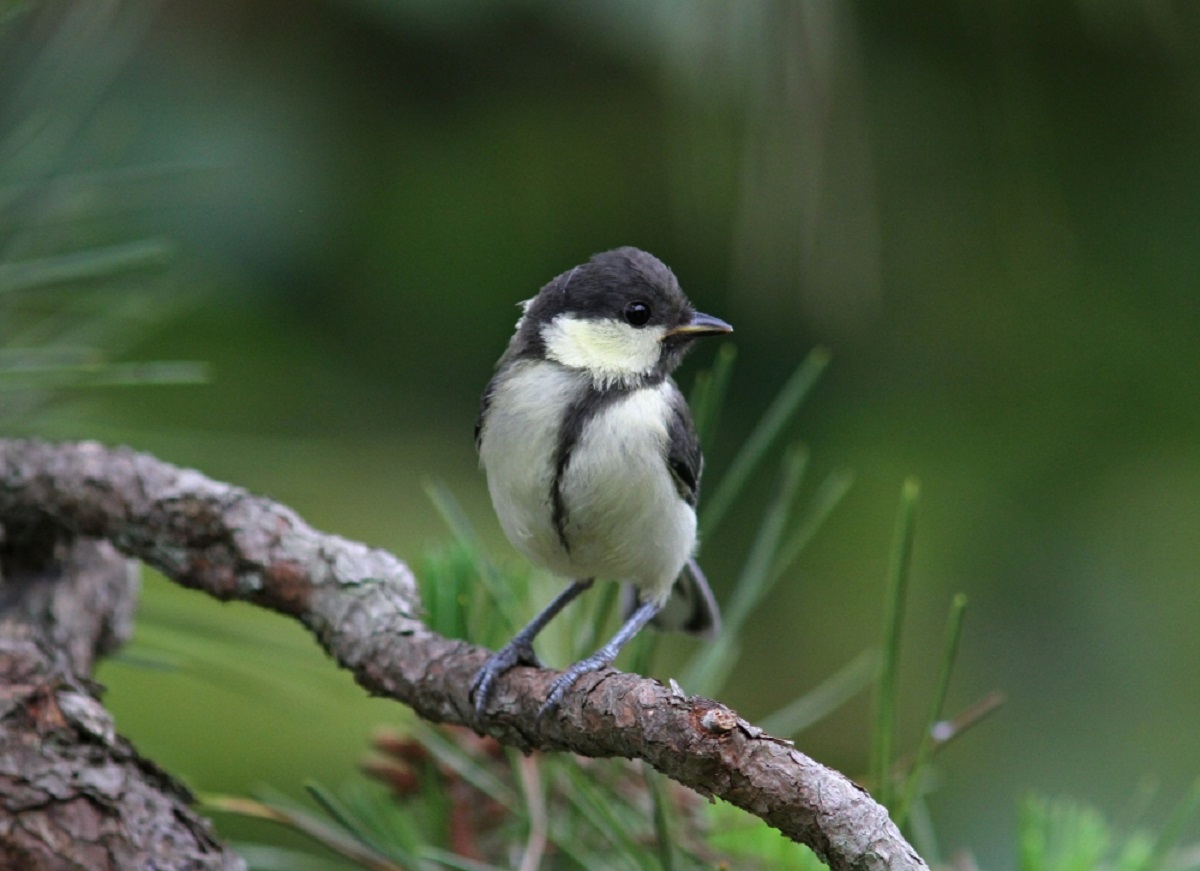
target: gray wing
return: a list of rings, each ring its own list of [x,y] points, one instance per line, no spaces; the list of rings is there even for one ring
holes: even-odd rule
[[[498,380],[498,376],[494,376],[488,383],[480,399],[480,403],[479,410],[474,429],[474,443],[477,454],[480,448],[483,427]]]
[[[719,609],[707,580],[694,559],[689,559],[682,573],[676,581],[662,610],[651,622],[656,628],[712,638],[720,629]],[[680,496],[694,507],[698,498],[703,459],[690,411],[678,388],[673,392],[672,415],[668,430],[669,438],[666,460]],[[626,617],[640,604],[636,588],[626,584],[623,590],[622,609]]]
[[[539,352],[538,342],[540,338],[535,331],[532,335],[527,335],[530,328],[526,327],[526,318],[522,317],[517,324],[517,329],[505,351],[496,363],[495,373],[486,386],[481,397],[479,409],[474,431],[475,449],[479,451],[482,434],[491,402],[500,381],[508,372],[509,364],[523,358],[536,357]],[[530,300],[521,304],[527,308]]]
[[[698,500],[703,458],[690,410],[677,387],[672,394],[672,415],[668,430],[669,441],[666,458],[670,472],[681,497],[694,507]]]

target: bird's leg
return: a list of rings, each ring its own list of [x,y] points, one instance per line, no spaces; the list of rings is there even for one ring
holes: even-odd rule
[[[519,663],[538,667],[542,665],[531,644],[543,628],[568,604],[592,586],[593,578],[574,581],[562,591],[503,647],[489,658],[474,677],[471,689],[477,722],[481,724],[485,720],[486,709],[496,682],[503,674]]]
[[[645,602],[637,607],[609,641],[594,654],[574,664],[564,671],[552,684],[546,700],[536,717],[539,721],[556,708],[567,691],[580,676],[589,672],[596,671],[610,665],[615,660],[621,649],[647,625],[661,609],[662,605],[652,602]]]

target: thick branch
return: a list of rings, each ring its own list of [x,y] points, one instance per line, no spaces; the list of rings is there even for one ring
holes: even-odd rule
[[[88,680],[94,660],[128,638],[138,588],[136,566],[104,542],[73,538],[64,528],[44,522],[23,523],[7,517],[0,522],[0,867],[7,869],[85,869],[103,871],[131,868],[244,870],[244,862],[214,841],[208,822],[191,811],[191,797],[183,787],[137,754],[131,745],[115,733],[112,719],[95,697],[95,688]]]
[[[0,441],[0,522],[49,520],[80,535],[106,539],[126,554],[143,560],[178,582],[222,599],[239,598],[294,617],[310,628],[324,648],[370,692],[395,698],[432,721],[471,725],[468,686],[488,651],[432,633],[419,619],[420,605],[414,578],[405,564],[386,552],[315,531],[287,507],[142,454],[91,443],[54,445],[33,441]],[[835,869],[918,869],[927,867],[865,790],[753,726],[719,703],[672,692],[657,682],[610,669],[582,677],[556,714],[538,727],[535,716],[555,671],[517,668],[500,680],[488,731],[502,742],[525,749],[566,750],[590,756],[642,758],[671,778],[702,793],[720,797],[764,819],[792,839],[808,845]]]

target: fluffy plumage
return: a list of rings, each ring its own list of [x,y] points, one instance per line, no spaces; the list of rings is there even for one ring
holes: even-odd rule
[[[696,546],[696,504],[703,461],[687,404],[670,375],[695,337],[730,332],[726,323],[695,311],[668,268],[651,255],[632,247],[596,254],[590,261],[558,276],[525,303],[516,331],[483,395],[475,438],[494,506],[506,536],[527,560],[576,582],[484,667],[474,685],[477,714],[482,718],[494,680],[516,662],[533,660],[531,641],[550,618],[596,578],[624,581],[635,591],[627,597],[628,621],[605,648],[563,674],[543,710],[551,708],[579,674],[601,667],[647,622],[701,634],[715,631],[719,618],[713,598],[698,568],[684,572]]]

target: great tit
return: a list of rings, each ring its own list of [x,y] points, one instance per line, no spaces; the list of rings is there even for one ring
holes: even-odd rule
[[[482,724],[497,679],[517,663],[540,666],[531,642],[555,615],[599,578],[625,582],[624,623],[608,643],[591,656],[571,666],[554,681],[538,718],[555,708],[577,677],[612,664],[622,646],[648,624],[710,637],[719,627],[719,612],[709,586],[692,557],[697,543],[695,511],[703,458],[688,405],[671,375],[696,338],[732,332],[728,323],[693,309],[670,269],[654,256],[630,246],[601,253],[553,279],[525,303],[513,336],[483,394],[476,430],[476,445],[500,525],[513,546],[534,565],[573,581],[478,671],[472,686],[476,720]]]

